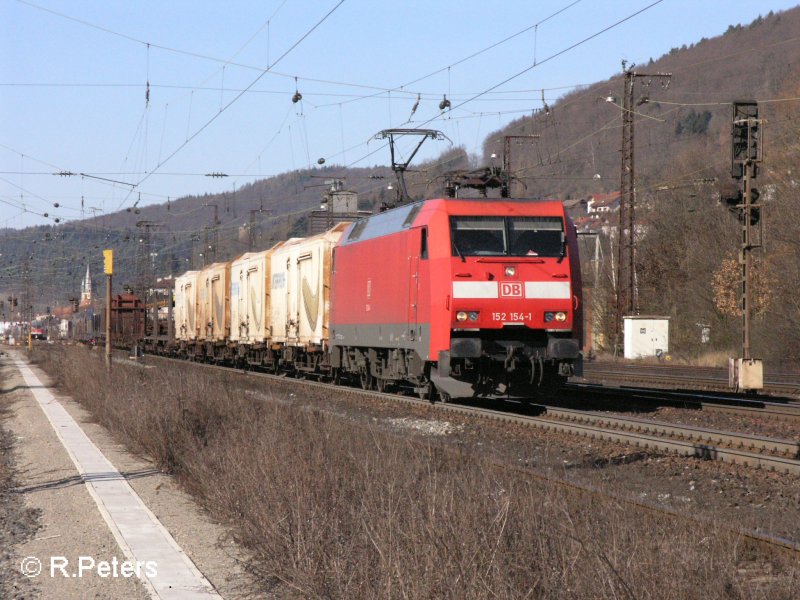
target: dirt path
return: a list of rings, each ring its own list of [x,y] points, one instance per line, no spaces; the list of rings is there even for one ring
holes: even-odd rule
[[[16,590],[16,597],[30,597],[31,584],[41,598],[84,598],[213,597],[215,591],[225,598],[245,597],[250,585],[240,565],[244,559],[235,544],[226,539],[226,530],[212,522],[168,477],[153,469],[149,463],[128,453],[111,439],[102,427],[88,421],[87,413],[70,399],[49,390],[65,410],[62,419],[76,422],[91,441],[68,453],[61,440],[69,440],[68,426],[58,420],[54,426],[43,411],[61,407],[41,406],[43,389],[34,399],[36,383],[27,375],[28,383],[13,362],[15,358],[23,359],[22,353],[0,356],[3,395],[1,401],[11,412],[4,424],[13,436],[17,490],[22,497],[25,509],[38,512],[39,529],[33,538],[16,545],[6,560],[14,563],[13,580],[5,589]],[[131,548],[139,552],[152,546],[160,527],[179,554],[178,563],[172,563],[162,554],[155,556],[171,569],[182,561],[211,583],[207,590],[200,584],[178,590],[178,586],[159,585],[159,577],[147,577],[148,570],[157,572],[158,566],[143,560],[137,569],[143,578],[136,577],[137,564]],[[83,477],[74,461],[90,446],[94,446],[111,465],[103,469],[82,467]],[[26,579],[20,571],[24,560],[25,568],[35,571],[42,565],[41,574]],[[34,367],[31,374],[48,386],[47,376]],[[121,497],[123,487],[129,489],[133,500]],[[124,502],[142,503],[143,507],[131,509]],[[152,523],[136,520],[152,515]],[[175,573],[164,574],[162,570],[162,581]]]

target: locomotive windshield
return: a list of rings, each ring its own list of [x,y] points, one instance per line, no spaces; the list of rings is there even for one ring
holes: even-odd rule
[[[518,256],[561,257],[565,254],[563,221],[561,217],[498,217],[476,216],[452,216],[450,220],[452,251],[453,256]]]

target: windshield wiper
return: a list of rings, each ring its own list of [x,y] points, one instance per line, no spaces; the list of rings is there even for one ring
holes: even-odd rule
[[[462,262],[466,262],[464,256],[460,250],[457,244],[453,240],[452,244],[455,251],[460,258]]]
[[[561,247],[561,251],[559,257],[557,261],[559,264],[563,261],[566,256],[567,250],[567,243],[563,242]]]

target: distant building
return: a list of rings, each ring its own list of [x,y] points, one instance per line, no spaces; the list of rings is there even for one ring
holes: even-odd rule
[[[617,211],[620,206],[620,192],[613,192],[608,194],[600,194],[590,195],[587,199],[586,203],[587,207],[587,214],[594,216],[598,216]]]
[[[53,310],[53,316],[58,319],[68,319],[72,315],[74,311],[73,306],[69,305],[71,306],[55,307]]]
[[[356,192],[344,190],[342,180],[338,179],[326,180],[326,185],[331,185],[330,189],[323,193],[320,210],[311,211],[309,233],[313,235],[324,232],[341,222],[351,222],[372,214],[370,211],[358,211],[358,196]]]
[[[90,267],[87,263],[86,273],[81,286],[81,297],[79,305],[81,308],[90,307],[92,303],[93,296],[92,291],[92,283],[90,269]]]

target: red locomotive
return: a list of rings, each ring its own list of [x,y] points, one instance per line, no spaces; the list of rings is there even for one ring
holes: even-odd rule
[[[435,199],[409,204],[356,222],[345,232],[334,252],[330,330],[330,365],[335,376],[356,375],[364,386],[410,385],[422,396],[461,397],[530,396],[540,387],[558,384],[581,369],[582,322],[581,285],[576,231],[560,202],[484,199]]]
[[[449,198],[411,202],[351,223],[340,224],[321,234],[278,244],[271,249],[182,274],[175,279],[175,321],[166,338],[159,333],[141,341],[148,351],[168,353],[189,358],[322,379],[356,381],[365,388],[409,390],[427,398],[500,397],[530,398],[543,388],[553,388],[581,370],[582,320],[580,269],[576,231],[560,202],[507,199],[467,199]]]

